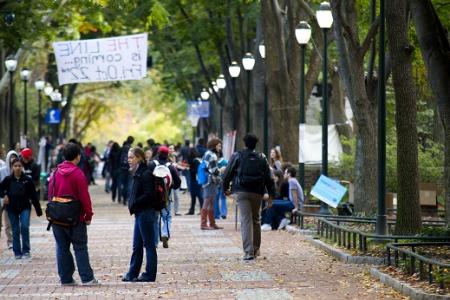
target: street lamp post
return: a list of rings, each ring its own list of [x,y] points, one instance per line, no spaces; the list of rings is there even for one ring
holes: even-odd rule
[[[234,131],[237,130],[237,110],[238,102],[236,90],[236,78],[239,76],[241,68],[240,67],[237,63],[236,61],[233,61],[231,65],[229,66],[228,70],[232,79],[233,100],[233,119],[232,117],[233,129]]]
[[[44,88],[44,94],[50,98],[51,100],[51,96],[53,92],[53,88],[51,84],[49,83],[48,82]],[[47,128],[47,132],[49,135],[50,131],[50,126],[48,126]],[[48,109],[48,106],[47,107]]]
[[[305,125],[305,63],[305,56],[306,46],[310,40],[311,34],[311,28],[307,22],[301,21],[298,25],[295,31],[295,34],[297,41],[301,47],[301,61],[300,84],[300,88],[299,117],[299,128]],[[302,188],[305,188],[305,179],[304,181],[305,173],[305,167],[303,162],[301,162],[299,157],[299,181]],[[305,147],[300,142],[300,147]],[[299,137],[301,141],[300,132],[299,129]]]
[[[247,54],[243,57],[242,62],[243,66],[247,73],[247,93],[246,114],[246,133],[250,132],[251,126],[250,101],[251,81],[251,72],[253,69],[255,64],[255,60],[252,54],[250,53],[245,53]]]
[[[385,21],[385,0],[380,0],[380,26],[379,53],[379,67],[378,102],[378,194],[377,203],[378,201],[377,210],[376,233],[378,235],[387,235],[387,230],[386,205],[385,198],[386,192],[385,188],[386,166],[386,108],[386,90],[384,78],[385,78]]]
[[[50,96],[55,109],[57,109],[59,108],[59,104],[62,100],[62,94],[57,90],[59,89],[54,89]],[[54,124],[54,139],[56,145],[59,134],[59,122],[58,124]]]
[[[327,2],[322,2],[317,12],[316,13],[316,17],[319,25],[323,30],[324,39],[323,54],[323,82],[322,86],[323,90],[322,95],[323,99],[322,118],[322,174],[326,176],[328,175],[328,93],[327,70],[327,34],[332,25],[333,21],[330,4]],[[320,212],[322,214],[330,214],[328,206],[326,203],[322,202]]]
[[[14,106],[13,87],[14,89],[13,82],[13,76],[17,66],[17,61],[14,56],[9,56],[5,61],[5,65],[7,70],[9,73],[9,127],[9,143],[11,148],[9,149],[14,149],[14,136],[13,138],[14,132],[13,128],[14,118]]]
[[[28,114],[27,107],[27,83],[30,77],[31,73],[31,71],[27,68],[23,68],[20,73],[21,80],[23,81],[24,85],[24,129],[23,133],[26,138],[27,136]]]
[[[221,90],[225,89],[226,85],[226,81],[224,75],[222,74],[221,73],[216,81],[218,89]],[[223,140],[224,136],[223,135],[223,111],[224,107],[223,106],[223,101],[222,104],[220,108],[220,131],[219,129],[221,139]]]
[[[42,136],[42,98],[41,93],[45,86],[45,82],[44,81],[39,79],[35,83],[35,87],[38,92],[38,138],[40,139]]]
[[[263,81],[264,87],[264,109],[263,107],[264,113],[263,129],[264,143],[264,152],[269,158],[268,147],[268,104],[267,89],[265,77],[265,69],[264,71],[264,83]],[[266,54],[266,50],[265,45],[263,40],[258,47],[258,48],[261,59],[265,59]]]

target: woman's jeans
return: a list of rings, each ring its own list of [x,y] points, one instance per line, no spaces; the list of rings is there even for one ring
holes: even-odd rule
[[[293,203],[289,200],[273,200],[272,205],[271,207],[266,209],[267,211],[265,215],[265,221],[264,219],[262,223],[264,224],[268,224],[272,226],[272,228],[278,228],[278,225],[283,218],[285,218],[285,214],[292,211],[295,207]]]
[[[172,201],[169,200],[167,207],[161,210],[161,226],[160,231],[161,237],[165,237],[170,238],[170,231],[172,216],[171,212],[172,206]],[[172,197],[172,195],[169,196]]]
[[[159,213],[155,210],[151,209],[147,209],[136,214],[135,215],[135,221],[133,239],[133,250],[131,258],[129,271],[126,276],[131,279],[138,277],[143,261],[143,252],[145,247],[146,257],[146,264],[145,271],[141,276],[148,281],[155,281],[157,272],[157,256],[156,247],[154,242],[155,238],[154,224],[158,222],[159,218]]]
[[[11,225],[12,229],[13,241],[13,251],[15,256],[21,256],[25,254],[30,254],[30,237],[29,233],[30,221],[30,210],[26,209],[19,213],[8,211],[8,215]],[[22,244],[21,241],[21,236],[22,238]]]
[[[219,186],[218,189],[214,202],[214,207],[215,215],[214,213],[215,219],[219,219],[221,217],[226,217],[227,215],[227,206],[226,197],[223,191],[222,190],[221,186]]]
[[[87,227],[84,222],[70,228],[53,224],[52,227],[56,243],[56,253],[58,273],[62,284],[73,282],[73,276],[75,269],[73,257],[70,250],[70,245],[72,244],[75,256],[79,275],[83,283],[88,282],[94,279],[93,271],[90,265],[89,258],[88,248],[87,244],[88,240],[87,233]]]

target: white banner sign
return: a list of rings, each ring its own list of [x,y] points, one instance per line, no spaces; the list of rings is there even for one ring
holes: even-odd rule
[[[133,35],[98,39],[58,42],[53,43],[58,72],[58,79],[60,85],[75,83],[108,81],[139,80],[146,76],[147,68],[147,33]]]

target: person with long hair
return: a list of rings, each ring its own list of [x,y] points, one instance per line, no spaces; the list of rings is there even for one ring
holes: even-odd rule
[[[206,183],[202,186],[203,200],[204,198],[203,205],[201,211],[201,230],[218,229],[224,229],[216,225],[214,215],[214,200],[217,194],[218,187],[221,183],[220,172],[218,165],[218,154],[222,148],[222,141],[217,138],[213,138],[208,142],[207,146],[208,150],[203,156],[203,160],[206,164],[207,171],[208,175],[208,179]],[[209,227],[207,224],[207,219],[209,219]]]
[[[155,232],[154,228],[159,219],[159,212],[156,208],[156,200],[154,197],[154,178],[147,166],[144,151],[140,148],[130,148],[128,154],[128,161],[130,168],[131,181],[128,208],[131,215],[135,215],[132,252],[130,264],[128,272],[123,276],[122,281],[154,282],[156,280],[157,268],[157,254],[155,242]],[[144,248],[146,253],[146,264],[145,271],[139,276],[143,261]]]
[[[22,161],[16,157],[12,161],[12,173],[4,179],[0,184],[0,197],[4,197],[4,204],[6,208],[12,229],[13,241],[13,251],[16,259],[26,258],[30,258],[30,240],[29,229],[30,225],[31,203],[33,205],[39,218],[42,214],[42,211],[35,188],[35,186],[31,178],[24,173],[24,166]]]
[[[283,159],[280,151],[279,148],[275,147],[270,150],[270,163],[269,163],[272,170],[281,170],[282,168]]]

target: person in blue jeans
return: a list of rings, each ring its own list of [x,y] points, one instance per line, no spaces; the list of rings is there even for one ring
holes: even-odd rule
[[[30,237],[29,232],[31,207],[30,200],[34,207],[38,216],[42,216],[42,210],[40,206],[34,184],[30,176],[25,176],[23,162],[17,158],[12,159],[12,174],[6,177],[0,184],[0,198],[3,196],[12,230],[13,244],[13,251],[16,259],[26,258],[30,258]]]
[[[291,166],[286,169],[285,174],[285,178],[288,182],[289,186],[289,200],[280,199],[274,200],[268,206],[264,222],[260,229],[264,231],[272,229],[272,224],[279,224],[278,229],[283,229],[289,224],[289,220],[285,216],[286,212],[290,212],[294,213],[303,206],[304,197],[303,195],[303,191],[296,177],[296,169]]]
[[[226,219],[227,215],[227,205],[225,193],[224,193],[222,188],[221,185],[219,185],[216,196],[214,202],[214,215],[215,219],[220,219],[218,218]],[[218,153],[220,157],[218,161],[218,166],[221,171],[221,175],[222,174],[226,167],[228,163],[228,162],[222,155],[222,153]]]
[[[169,201],[167,207],[162,209],[161,212],[160,238],[162,242],[164,248],[168,248],[169,246],[168,242],[171,236],[171,226],[172,214],[171,216],[172,201]],[[172,191],[178,189],[181,184],[181,180],[176,169],[174,165],[170,164],[169,163],[168,168],[170,171],[172,180],[170,198],[172,197]],[[168,158],[169,152],[169,148],[166,146],[160,146],[157,152],[157,157],[154,159],[157,160],[159,165],[165,165],[169,162]],[[148,166],[151,173],[152,173],[156,166],[156,162],[151,161]]]
[[[145,154],[143,150],[139,148],[130,148],[128,155],[128,160],[130,167],[131,179],[131,183],[128,207],[130,214],[135,216],[132,251],[130,263],[128,272],[123,276],[122,281],[127,282],[155,282],[157,273],[157,254],[155,242],[155,225],[159,219],[159,213],[154,195],[154,178],[145,161]],[[143,262],[144,250],[145,248],[146,262],[145,271],[139,275]]]

